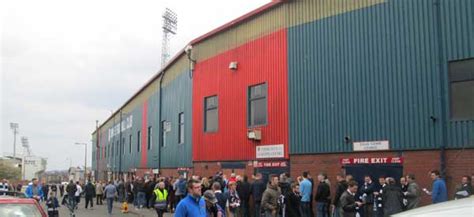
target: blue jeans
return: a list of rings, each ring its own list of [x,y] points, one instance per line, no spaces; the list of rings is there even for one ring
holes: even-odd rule
[[[112,210],[113,206],[114,198],[107,198],[107,204],[108,214],[112,214]]]
[[[317,217],[328,217],[328,204],[326,203],[317,202],[316,204],[317,210]]]
[[[138,198],[138,205],[140,208],[146,205],[146,196],[145,192],[138,192],[137,196]]]
[[[301,211],[302,217],[312,217],[311,214],[311,209],[310,202],[301,202],[300,207],[301,205]]]

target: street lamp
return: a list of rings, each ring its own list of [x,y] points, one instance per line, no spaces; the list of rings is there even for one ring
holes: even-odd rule
[[[76,141],[75,145],[84,145],[85,149],[85,156],[84,171],[84,181],[86,181],[87,169],[87,143],[77,143]]]

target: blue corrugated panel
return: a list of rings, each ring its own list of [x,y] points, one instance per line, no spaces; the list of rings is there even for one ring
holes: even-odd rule
[[[437,6],[433,0],[392,0],[385,3],[289,28],[288,39],[290,131],[290,152],[294,154],[326,152],[343,152],[352,150],[352,145],[344,143],[344,137],[348,136],[354,141],[390,140],[390,149],[396,150],[437,148],[441,145],[442,123],[431,121],[430,116],[443,117],[441,100],[440,71],[447,75],[447,69],[440,67],[440,55],[445,56],[439,45],[440,41],[438,33],[440,26],[437,17]],[[463,53],[463,57],[473,56],[471,44],[469,49],[464,47],[472,37],[472,1],[443,1],[443,10],[444,22],[450,22],[457,24],[457,31],[447,31],[457,39],[442,39],[458,46],[449,52]],[[452,132],[461,132],[457,129],[450,132],[453,141],[465,140],[465,136],[455,137]],[[445,11],[454,5],[465,12],[451,10],[451,15]],[[468,126],[472,129],[472,122],[450,124]],[[451,59],[443,59],[444,64]]]
[[[441,0],[442,36],[444,40],[442,45],[445,58],[449,61],[464,59],[474,57],[474,1],[470,0]],[[453,148],[474,147],[474,120],[462,120],[458,121],[448,121],[448,147]],[[446,85],[445,95],[449,98],[449,85]],[[447,106],[448,116],[449,118],[449,106]],[[445,70],[447,70],[447,66],[444,64]]]
[[[161,168],[192,167],[192,151],[191,153],[192,145],[192,129],[191,131],[192,123],[192,81],[189,76],[189,72],[183,72],[172,81],[162,88],[163,96],[162,121],[165,120],[171,122],[171,131],[166,134],[166,146],[161,148]],[[185,139],[183,144],[178,144],[179,113],[184,112]]]

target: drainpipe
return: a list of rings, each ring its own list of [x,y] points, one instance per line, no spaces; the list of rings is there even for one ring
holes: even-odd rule
[[[161,174],[161,150],[163,143],[163,137],[162,114],[162,97],[163,99],[162,92],[162,87],[163,79],[166,73],[166,70],[165,70],[161,72],[163,73],[162,74],[160,78],[159,87],[159,128],[159,136],[158,157],[158,165],[159,173],[157,174]]]
[[[442,176],[446,178],[446,153],[445,149],[448,142],[447,123],[448,119],[447,114],[446,96],[445,95],[446,93],[445,88],[446,90],[445,68],[445,62],[443,45],[442,34],[442,28],[441,5],[441,0],[435,0],[436,14],[437,32],[438,52],[439,82],[440,90],[439,94],[440,110],[440,116],[441,114],[440,122],[441,126],[440,155],[440,172]]]

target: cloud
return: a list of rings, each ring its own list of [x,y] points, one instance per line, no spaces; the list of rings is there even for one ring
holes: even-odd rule
[[[110,114],[110,110],[115,110],[157,72],[160,66],[161,38],[161,14],[166,6],[178,13],[178,34],[171,39],[171,53],[177,52],[193,39],[269,1],[265,0],[232,1],[228,0],[217,1],[211,0],[194,1],[178,0],[164,0],[160,1],[146,0],[136,2],[126,1],[96,1],[88,0],[75,2],[55,0],[44,1],[4,1],[0,3],[1,13],[0,62],[1,66],[0,75],[0,153],[12,152],[13,136],[9,127],[10,122],[20,123],[20,136],[28,136],[34,154],[48,158],[48,169],[65,169],[69,164],[66,158],[71,158],[73,165],[83,165],[83,147],[74,146],[74,142],[90,142],[91,134],[95,127],[95,120],[105,120]]]

